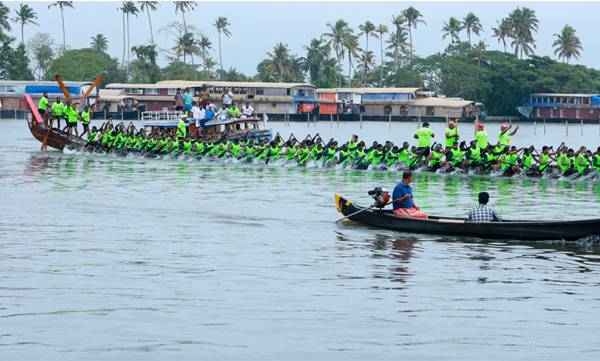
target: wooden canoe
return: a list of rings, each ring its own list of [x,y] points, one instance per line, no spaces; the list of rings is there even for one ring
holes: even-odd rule
[[[429,220],[399,217],[394,215],[391,210],[361,207],[355,204],[338,194],[335,194],[335,201],[337,209],[340,213],[352,221],[374,227],[402,232],[470,237],[492,239],[533,240],[537,241],[548,240],[575,240],[590,236],[600,236],[600,219],[568,221],[537,221],[505,220],[501,222],[470,222],[463,218],[440,217],[430,216]]]

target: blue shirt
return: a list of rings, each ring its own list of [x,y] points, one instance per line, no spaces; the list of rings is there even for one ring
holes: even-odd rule
[[[211,120],[213,119],[215,114],[212,110],[208,109],[207,109],[205,113],[205,119],[207,120]]]
[[[183,98],[184,104],[189,105],[191,105],[193,100],[192,95],[192,94],[187,92],[183,94]]]
[[[414,206],[412,198],[412,188],[410,185],[406,185],[400,181],[395,187],[393,191],[392,200],[394,200],[393,205],[394,210],[401,208],[413,208]],[[400,203],[394,201],[401,198],[408,193],[410,196],[409,198]]]

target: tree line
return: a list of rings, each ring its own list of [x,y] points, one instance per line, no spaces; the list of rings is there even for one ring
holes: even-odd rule
[[[417,56],[412,35],[428,24],[420,11],[411,6],[392,17],[389,23],[380,25],[367,20],[355,30],[343,19],[326,24],[326,31],[303,47],[303,54],[293,54],[286,43],[278,42],[259,63],[253,76],[246,75],[234,68],[225,69],[222,55],[223,39],[232,36],[229,19],[220,16],[211,24],[217,31],[217,59],[211,55],[214,50],[212,40],[185,19],[197,4],[192,1],[173,2],[174,15],[181,16],[181,22],[175,21],[160,30],[171,39],[171,46],[159,49],[153,40],[152,13],[165,4],[154,1],[124,1],[118,9],[122,19],[122,55],[120,59],[108,56],[109,40],[102,34],[93,35],[88,48],[71,50],[67,45],[64,28],[64,11],[74,9],[73,1],[56,1],[47,7],[61,11],[62,45],[56,46],[48,33],[38,33],[25,43],[24,28],[37,25],[37,14],[28,4],[21,4],[12,16],[6,6],[0,2],[0,79],[51,79],[57,71],[70,80],[89,80],[102,70],[109,72],[106,81],[156,82],[162,79],[202,80],[217,79],[227,81],[310,82],[319,87],[362,86],[413,86],[426,87],[446,96],[466,98],[482,102],[488,106],[490,114],[515,114],[515,107],[531,92],[600,92],[600,74],[597,70],[578,65],[569,65],[570,60],[580,58],[583,46],[573,27],[567,24],[554,36],[553,47],[557,60],[535,54],[537,44],[535,37],[539,24],[535,11],[526,7],[516,7],[489,30],[505,51],[491,51],[480,36],[485,30],[478,17],[471,11],[462,18],[450,17],[443,25],[440,36],[449,42],[447,48],[431,56]],[[146,14],[151,42],[132,46],[130,42],[130,18]],[[11,29],[11,22],[20,26],[21,40],[15,47],[15,39],[5,33]],[[161,68],[158,63],[159,52],[167,58],[168,64]]]

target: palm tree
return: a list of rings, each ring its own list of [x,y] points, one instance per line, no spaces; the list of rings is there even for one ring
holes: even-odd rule
[[[406,20],[403,15],[392,16],[392,23],[396,29],[395,32],[392,32],[390,37],[387,42],[390,45],[386,48],[392,50],[394,61],[395,69],[398,69],[400,57],[401,53],[407,54],[407,42],[408,38],[407,37],[405,24]]]
[[[153,31],[150,13],[152,11],[156,11],[159,5],[159,1],[137,1],[140,5],[140,9],[143,13],[145,11],[147,14],[150,31],[151,39],[151,44],[154,44]]]
[[[442,28],[443,34],[443,39],[449,36],[452,44],[460,42],[459,32],[464,28],[462,22],[454,17],[450,17],[448,21],[444,23],[444,27]]]
[[[105,53],[108,49],[108,41],[106,37],[102,34],[96,34],[95,36],[91,37],[90,48],[96,51]]]
[[[559,34],[553,34],[556,38],[552,45],[554,49],[555,47],[554,53],[560,58],[564,59],[568,64],[570,59],[571,58],[579,59],[579,58],[583,49],[581,42],[576,33],[575,29],[569,25],[565,25]]]
[[[285,69],[289,66],[290,58],[289,50],[287,44],[282,43],[278,42],[275,46],[271,52],[267,52],[267,55],[270,57],[268,67],[267,65],[267,70],[270,75],[278,75],[279,81],[280,83],[283,82],[284,75],[288,72],[288,69]]]
[[[15,10],[16,16],[13,20],[21,25],[21,44],[25,45],[24,44],[24,29],[25,25],[30,24],[39,25],[34,21],[38,18],[35,12],[28,4],[21,3],[18,10]]]
[[[362,70],[364,74],[367,74],[370,69],[375,65],[375,59],[374,55],[372,51],[368,51],[367,53],[365,50],[360,58],[360,62],[358,64],[358,69]],[[366,85],[366,79],[363,79],[363,85]]]
[[[2,3],[0,1],[0,34],[7,32],[11,30],[11,26],[9,17],[10,13],[10,9]]]
[[[416,29],[417,25],[420,23],[426,25],[426,22],[422,18],[422,14],[414,7],[410,6],[410,7],[402,11],[402,15],[406,20],[408,26],[409,34],[410,58],[411,62],[412,61],[414,53],[412,34],[412,28]]]
[[[380,68],[381,66],[380,73],[380,79],[379,86],[381,87],[383,83],[383,75],[384,59],[383,44],[383,40],[384,34],[388,33],[388,27],[384,24],[379,24],[377,28],[376,29],[376,33],[377,31],[380,41]]]
[[[483,28],[480,22],[480,20],[473,12],[469,12],[463,20],[463,28],[466,30],[468,38],[469,47],[471,47],[472,42],[471,41],[471,34],[479,35]]]
[[[197,42],[198,47],[201,49],[202,58],[203,62],[203,67],[205,71],[209,70],[207,66],[208,64],[207,59],[208,61],[208,50],[212,49],[212,44],[207,36],[203,35],[201,35],[199,40]]]
[[[175,6],[175,13],[181,12],[185,32],[187,32],[187,26],[185,18],[185,13],[191,11],[195,9],[197,5],[196,2],[192,1],[176,1],[174,2]]]
[[[348,56],[348,78],[350,82],[352,78],[352,59],[358,57],[358,53],[360,49],[358,40],[357,36],[353,34],[353,29],[349,29],[350,32],[344,40],[343,45]]]
[[[327,63],[332,60],[335,62],[335,60],[330,58],[331,47],[322,39],[315,38],[310,41],[309,46],[303,46],[306,51],[306,56],[302,58],[302,69],[308,73],[311,82],[319,87],[325,80]]]
[[[186,56],[190,54],[191,61],[194,65],[194,55],[198,55],[200,53],[200,49],[195,38],[193,34],[189,32],[187,32],[178,37],[178,38],[174,49],[178,57],[182,55],[183,57],[183,62],[186,63]]]
[[[57,1],[48,5],[48,9],[52,8],[53,7],[58,7],[60,10],[61,16],[62,30],[63,40],[63,44],[62,51],[64,52],[66,49],[66,38],[65,31],[64,14],[64,10],[65,8],[69,8],[73,9],[74,8],[73,1]]]
[[[360,32],[357,36],[365,35],[365,41],[366,39],[365,48],[365,53],[368,53],[369,49],[369,36],[373,37],[374,38],[378,38],[378,35],[375,33],[376,29],[375,25],[371,22],[367,21],[363,24],[359,25],[359,28]],[[363,83],[366,83],[366,79],[367,75],[366,68],[363,74]]]
[[[512,37],[512,26],[509,20],[505,18],[500,21],[497,21],[498,26],[496,28],[492,28],[494,35],[498,40],[498,42],[503,42],[504,52],[506,52],[506,39]]]
[[[323,38],[327,40],[327,44],[330,48],[334,49],[335,54],[338,61],[338,66],[341,70],[342,65],[342,61],[345,54],[345,48],[344,44],[346,40],[349,36],[353,36],[350,28],[347,22],[341,19],[335,22],[334,24],[328,23],[327,24],[329,31],[323,34]],[[341,71],[338,78],[338,85],[341,85]]]
[[[232,34],[231,33],[227,28],[230,24],[227,18],[225,17],[219,17],[215,22],[213,25],[217,30],[218,31],[218,35],[219,57],[220,67],[223,72],[222,51],[221,38],[221,34],[223,34],[228,37]]]
[[[137,17],[139,10],[133,1],[123,1],[121,9],[125,17],[126,21],[126,42],[125,49],[127,49],[127,65],[130,61],[130,53],[129,49],[131,48],[130,43],[130,30],[129,21],[130,15],[134,15]]]
[[[512,32],[511,36],[514,40],[511,42],[511,46],[513,46],[515,51],[515,55],[520,57],[522,60],[523,55],[529,55],[534,53],[533,49],[537,47],[533,38],[533,33],[537,32],[539,21],[535,15],[535,11],[525,7],[521,8],[517,7],[509,15],[507,19],[510,23]]]

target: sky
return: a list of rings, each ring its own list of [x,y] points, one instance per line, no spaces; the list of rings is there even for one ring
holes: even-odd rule
[[[344,18],[358,33],[358,25],[368,20],[376,24],[385,23],[392,29],[391,18],[410,5],[414,6],[423,14],[426,25],[420,24],[413,34],[415,51],[419,55],[429,55],[443,50],[449,43],[448,39],[442,39],[442,26],[449,17],[463,18],[469,11],[473,11],[480,19],[484,29],[480,37],[488,44],[490,49],[502,50],[502,46],[492,35],[491,28],[517,6],[524,6],[534,9],[539,20],[539,30],[535,36],[538,46],[535,54],[555,57],[551,45],[556,35],[566,23],[575,28],[584,48],[581,59],[572,62],[600,69],[600,47],[595,37],[598,27],[598,15],[600,11],[600,3],[578,2],[405,2],[218,2],[200,1],[194,11],[186,15],[187,24],[192,24],[210,38],[213,44],[212,56],[218,61],[217,33],[212,25],[217,17],[226,16],[230,23],[231,38],[222,38],[224,68],[234,67],[248,75],[256,74],[256,66],[274,46],[277,41],[287,43],[292,53],[304,55],[303,46],[327,31],[326,24]],[[104,34],[109,40],[109,53],[115,57],[121,57],[123,47],[121,14],[117,9],[121,2],[103,2],[87,1],[75,3],[75,9],[65,9],[65,15],[67,43],[70,48],[88,47],[92,36],[98,33]],[[29,38],[39,31],[49,33],[59,46],[62,42],[60,11],[56,8],[47,9],[49,2],[27,2],[37,13],[39,26],[30,25],[25,28],[25,39]],[[158,10],[151,14],[156,42],[159,49],[167,49],[173,47],[174,39],[164,29],[170,22],[182,20],[180,14],[175,14],[173,1],[161,2]],[[146,13],[131,19],[130,33],[132,46],[150,42],[150,33]],[[13,23],[12,34],[20,40],[20,26]],[[379,43],[371,39],[369,47],[378,55]],[[19,2],[4,2],[11,10],[19,7]],[[165,65],[168,59],[161,54],[160,64]],[[364,36],[360,45],[364,47]]]

